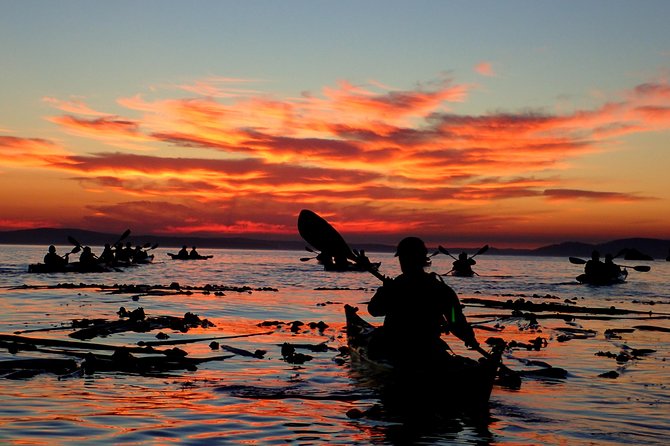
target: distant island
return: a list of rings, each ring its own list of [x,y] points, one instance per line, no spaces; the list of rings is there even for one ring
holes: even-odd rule
[[[607,253],[617,254],[625,249],[633,249],[657,259],[665,260],[670,250],[670,240],[643,238],[628,238],[595,244],[576,242],[565,242],[532,249],[502,249],[491,247],[487,254],[502,255],[522,255],[567,257],[572,256],[589,258],[593,250],[598,250],[603,255]],[[300,239],[292,240],[268,240],[237,237],[200,237],[187,235],[173,236],[138,235],[132,234],[127,240],[134,244],[158,244],[163,247],[180,247],[184,244],[201,248],[280,250],[304,250],[306,243]],[[100,246],[117,240],[120,235],[70,228],[40,228],[22,230],[0,231],[0,244],[39,245],[47,246],[51,244],[63,245],[67,244],[68,236],[73,237],[82,243],[93,246]],[[369,244],[352,244],[353,247],[371,252],[393,252],[396,247],[389,245]],[[445,247],[455,253],[463,251],[472,252],[472,248],[449,247]]]

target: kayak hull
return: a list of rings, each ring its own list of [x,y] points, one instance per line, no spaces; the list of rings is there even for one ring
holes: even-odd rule
[[[172,258],[172,260],[205,260],[209,259],[213,257],[213,255],[206,255],[204,256],[200,255],[196,257],[181,257],[176,254],[168,253],[166,254]]]
[[[475,273],[474,271],[457,271],[455,270],[451,272],[451,275],[457,277],[472,277],[476,274]]]
[[[364,320],[357,313],[357,308],[345,304],[346,326],[347,336],[353,368],[357,373],[365,375],[367,382],[380,384],[384,391],[394,387],[402,394],[417,398],[423,403],[431,400],[439,405],[441,409],[449,409],[449,404],[457,405],[459,409],[487,408],[494,382],[501,362],[501,351],[496,352],[488,359],[482,358],[478,361],[454,354],[449,361],[430,365],[424,368],[411,366],[412,372],[411,380],[403,380],[403,374],[399,374],[390,361],[382,358],[371,358],[369,348],[375,327]]]
[[[625,282],[628,274],[627,270],[624,269],[618,276],[614,277],[609,277],[595,276],[584,274],[582,274],[576,277],[577,281],[583,284],[598,286],[606,286],[610,285],[621,284]]]
[[[345,272],[367,272],[369,269],[369,267],[365,267],[354,263],[353,263],[343,266],[332,264],[324,264],[324,271]],[[382,263],[377,262],[371,264],[373,268],[378,269]]]

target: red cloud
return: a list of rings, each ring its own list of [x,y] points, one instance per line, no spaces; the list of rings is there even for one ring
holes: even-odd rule
[[[323,206],[353,226],[396,228],[385,216],[399,216],[403,226],[437,234],[444,216],[434,210],[434,206],[462,206],[470,210],[453,211],[456,216],[475,225],[496,224],[497,219],[475,214],[470,205],[482,202],[533,202],[582,199],[607,202],[644,200],[650,198],[627,192],[603,192],[586,190],[575,180],[562,180],[558,174],[567,162],[588,152],[605,151],[618,135],[667,129],[670,124],[669,106],[670,86],[663,82],[641,84],[620,98],[596,108],[564,114],[525,111],[462,115],[449,108],[466,99],[470,87],[443,80],[400,91],[377,84],[359,87],[345,81],[316,95],[280,98],[248,88],[233,88],[236,79],[210,79],[192,86],[177,86],[182,91],[189,91],[193,98],[149,100],[141,96],[120,99],[117,104],[133,112],[134,119],[95,111],[82,102],[46,99],[57,108],[73,114],[49,118],[66,130],[103,144],[165,151],[149,156],[98,150],[86,155],[67,153],[57,144],[39,139],[0,137],[0,153],[16,165],[43,166],[70,173],[86,190],[109,191],[160,201],[165,197],[175,200],[172,219],[200,213],[197,219],[178,226],[166,219],[159,227],[182,232],[186,228],[264,228],[278,231],[276,214],[287,223],[286,206]],[[164,221],[148,211],[146,202],[131,208],[152,220]],[[223,222],[224,211],[212,211],[212,202],[227,211],[238,209],[237,217]],[[113,217],[101,208],[95,221]],[[266,218],[251,205],[271,212]],[[123,219],[135,218],[123,212]]]
[[[548,189],[544,191],[544,195],[553,200],[569,200],[582,198],[585,199],[611,201],[637,201],[654,199],[651,197],[643,197],[633,194],[629,194],[616,192],[594,191],[571,189]]]

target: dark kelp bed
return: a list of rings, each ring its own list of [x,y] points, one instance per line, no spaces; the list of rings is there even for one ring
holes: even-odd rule
[[[188,333],[189,329],[215,327],[213,323],[187,311],[183,317],[167,316],[147,316],[142,306],[130,311],[121,306],[118,311],[119,320],[98,319],[77,319],[52,327],[21,330],[12,335],[0,333],[0,348],[5,348],[13,354],[32,352],[58,356],[68,356],[82,361],[57,357],[0,361],[0,378],[10,379],[27,378],[43,373],[52,373],[63,379],[97,372],[132,372],[147,374],[171,370],[197,370],[197,365],[211,361],[221,361],[232,356],[189,358],[187,352],[176,347],[162,350],[153,347],[211,341],[212,350],[220,349],[242,356],[263,358],[265,351],[253,352],[215,342],[220,340],[272,334],[272,331],[227,336],[205,337],[167,340],[171,336],[160,330],[168,330],[174,333]],[[476,330],[503,333],[506,323],[518,323],[520,328],[528,333],[542,333],[538,319],[558,319],[568,322],[576,320],[670,320],[670,314],[627,309],[579,306],[572,299],[560,304],[543,299],[561,299],[554,295],[535,296],[535,302],[524,297],[504,301],[478,298],[462,298],[464,306],[509,310],[505,313],[469,315]],[[40,289],[94,290],[110,294],[130,294],[135,301],[144,296],[209,295],[225,296],[225,292],[248,293],[255,291],[279,291],[271,287],[226,286],[222,285],[186,286],[174,282],[168,285],[59,283],[54,285],[23,286],[14,288],[23,290]],[[70,331],[67,336],[83,341],[125,332],[147,333],[157,331],[157,341],[140,341],[137,346],[115,345],[21,336],[19,334],[55,331]],[[310,356],[296,352],[296,348],[322,352],[335,351],[346,354],[346,348],[335,349],[323,343],[316,345],[296,345],[282,343],[281,354],[283,359],[289,363],[300,364],[310,360]],[[529,341],[489,337],[485,342],[490,345],[503,342],[510,355],[515,349],[538,350],[548,347],[548,340],[541,335]],[[518,370],[522,376],[567,378],[567,371],[541,362],[526,361],[526,365],[542,365],[540,370]],[[594,337],[597,333],[593,330],[570,327],[556,327],[558,342]],[[607,329],[604,336],[621,339],[621,333],[631,333],[636,330],[670,332],[669,328],[651,325],[635,325],[627,329]],[[656,352],[649,349],[632,349],[617,355],[598,351],[597,355],[624,362]],[[289,326],[292,333],[299,333],[303,322],[263,321],[258,326]],[[309,325],[322,331],[328,326],[321,321]],[[494,326],[479,324],[478,319],[496,320]],[[113,351],[112,355],[103,355],[99,351]],[[601,376],[613,377],[613,373],[609,372]],[[45,345],[60,350],[46,349]]]

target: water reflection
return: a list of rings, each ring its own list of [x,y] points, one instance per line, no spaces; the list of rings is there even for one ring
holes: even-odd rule
[[[668,420],[670,336],[664,332],[633,329],[641,325],[668,326],[667,320],[622,319],[539,319],[535,329],[523,317],[499,319],[501,311],[469,306],[465,310],[469,318],[478,314],[489,328],[499,323],[501,332],[476,331],[478,337],[498,336],[527,343],[541,335],[549,346],[538,351],[518,349],[505,357],[505,363],[516,370],[529,367],[523,360],[543,361],[570,371],[568,379],[560,381],[526,378],[519,392],[495,386],[488,411],[482,415],[440,413],[422,420],[388,409],[377,390],[368,385],[335,350],[309,354],[315,359],[299,366],[283,361],[280,346],[285,342],[316,344],[325,342],[334,349],[345,346],[343,303],[357,305],[368,300],[379,282],[363,273],[342,274],[322,271],[318,266],[299,261],[300,252],[214,250],[215,258],[197,265],[169,261],[163,251],[157,250],[157,263],[122,273],[82,275],[26,275],[27,264],[43,256],[43,247],[5,247],[0,253],[0,333],[39,328],[56,328],[29,336],[68,340],[69,330],[58,327],[74,318],[116,318],[120,305],[130,310],[142,306],[147,314],[181,316],[189,310],[216,323],[216,328],[194,330],[186,334],[168,331],[171,338],[244,334],[265,330],[257,325],[267,320],[323,322],[329,327],[322,331],[307,326],[294,333],[285,325],[269,335],[223,341],[239,349],[268,351],[263,358],[236,357],[200,365],[197,371],[150,377],[116,373],[96,373],[92,377],[61,379],[49,373],[25,381],[0,380],[0,438],[7,442],[41,444],[131,443],[136,444],[177,443],[268,444],[306,443],[335,444],[451,444],[523,443],[527,444],[662,443],[670,431]],[[629,276],[629,283],[606,289],[579,286],[573,281],[578,271],[564,259],[498,257],[485,255],[478,262],[479,278],[446,278],[460,296],[504,300],[521,298],[550,302],[576,298],[576,304],[670,313],[670,262],[655,262],[650,273]],[[202,285],[215,284],[274,288],[278,291],[227,292],[221,296],[199,293],[169,296],[114,294],[98,289],[9,289],[20,284],[52,285],[62,282]],[[93,341],[123,346],[156,339],[156,332],[113,334]],[[183,346],[192,358],[228,354],[209,347],[208,342]],[[656,352],[622,362],[595,353],[608,351],[615,356],[631,349],[650,349]],[[563,328],[594,330],[595,336],[558,341]],[[387,275],[397,274],[391,254],[372,255]],[[221,390],[238,386],[265,392],[263,398]],[[13,355],[4,348],[0,350],[0,361],[41,355],[35,352]],[[448,271],[451,261],[438,256],[433,259],[435,271]],[[354,420],[346,415],[354,408],[369,414]],[[606,329],[624,329],[619,338],[605,336]],[[617,379],[598,378],[610,370],[620,373]],[[278,399],[277,391],[293,392]],[[543,299],[548,293],[558,299]]]

